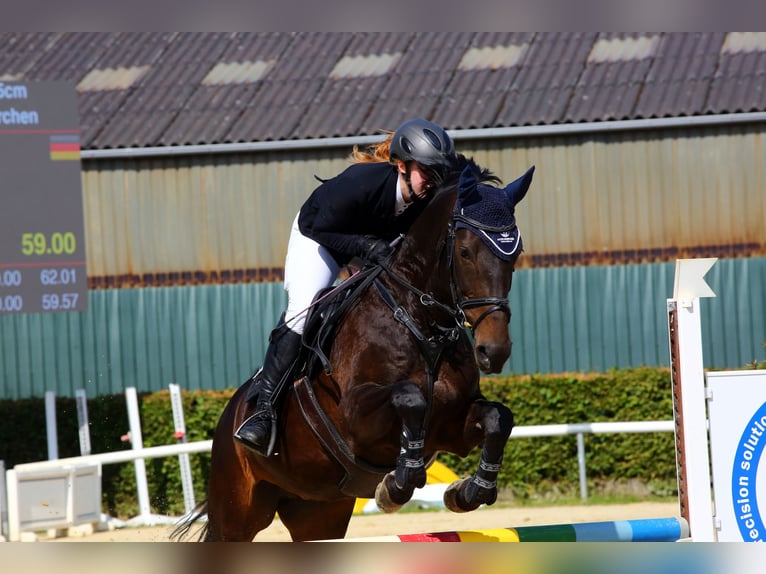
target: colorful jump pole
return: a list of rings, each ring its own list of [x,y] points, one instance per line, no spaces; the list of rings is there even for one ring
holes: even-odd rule
[[[689,537],[689,525],[685,519],[677,517],[617,521],[503,528],[432,533],[410,534],[336,540],[333,542],[657,542],[676,541]]]

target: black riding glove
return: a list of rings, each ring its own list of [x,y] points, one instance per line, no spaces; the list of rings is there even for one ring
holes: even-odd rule
[[[379,264],[385,262],[390,257],[394,250],[394,248],[389,245],[389,243],[384,240],[372,237],[365,237],[366,244],[363,256],[362,257],[370,263]]]

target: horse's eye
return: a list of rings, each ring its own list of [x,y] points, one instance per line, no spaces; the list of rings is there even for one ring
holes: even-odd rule
[[[460,256],[464,259],[469,260],[471,259],[471,254],[468,248],[464,247],[459,247],[459,252]]]

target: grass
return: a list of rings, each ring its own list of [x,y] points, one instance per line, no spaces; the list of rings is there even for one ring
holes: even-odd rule
[[[594,505],[605,505],[626,504],[646,502],[673,502],[678,500],[678,496],[672,496],[625,494],[596,494],[589,494],[587,500],[583,500],[578,496],[561,495],[542,498],[528,498],[524,499],[511,497],[499,497],[495,507],[532,507]]]
[[[503,508],[577,506],[612,505],[652,502],[665,503],[673,503],[678,501],[677,494],[660,495],[649,492],[637,492],[635,488],[624,487],[620,489],[594,492],[588,494],[587,500],[582,500],[578,494],[552,493],[528,498],[516,497],[507,489],[499,490],[498,498],[492,508]],[[444,509],[433,506],[420,507],[416,501],[410,501],[398,513],[412,513],[437,512]]]

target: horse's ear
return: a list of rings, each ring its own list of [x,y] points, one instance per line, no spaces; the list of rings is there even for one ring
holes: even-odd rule
[[[533,165],[526,173],[506,186],[504,189],[509,199],[513,205],[518,204],[525,196],[530,186],[535,168]]]
[[[462,171],[458,183],[458,193],[459,203],[464,206],[469,205],[481,199],[477,189],[479,172],[481,172],[474,162],[469,162]]]

